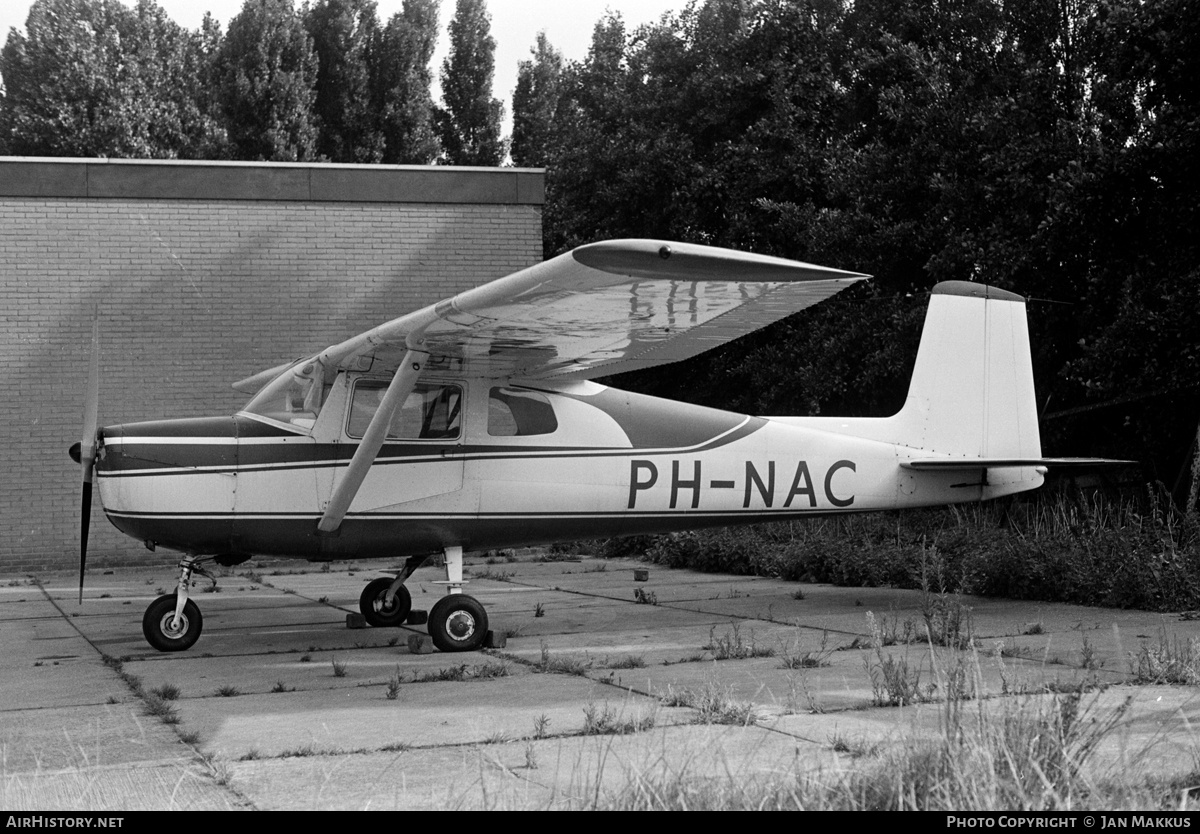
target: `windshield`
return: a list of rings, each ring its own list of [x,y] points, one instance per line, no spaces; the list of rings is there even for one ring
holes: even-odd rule
[[[245,412],[289,424],[305,430],[311,429],[318,416],[326,394],[331,386],[322,384],[317,363],[310,360],[302,360],[291,367],[257,393],[244,408]]]

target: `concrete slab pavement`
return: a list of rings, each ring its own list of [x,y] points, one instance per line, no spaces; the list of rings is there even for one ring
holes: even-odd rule
[[[425,628],[351,629],[345,624],[362,588],[386,563],[248,565],[224,571],[216,592],[195,591],[205,620],[203,636],[188,652],[163,654],[144,643],[140,622],[147,603],[172,585],[168,569],[93,571],[81,607],[70,574],[0,578],[0,805],[11,808],[376,808],[589,807],[599,795],[615,797],[648,774],[745,779],[853,766],[863,755],[937,733],[949,687],[972,694],[964,709],[1036,708],[1036,693],[1081,687],[1099,691],[1090,709],[1120,718],[1104,742],[1105,766],[1189,773],[1200,759],[1200,741],[1192,734],[1200,709],[1194,686],[1131,686],[1149,649],[1200,640],[1200,622],[1160,615],[881,589],[841,588],[661,568],[627,560],[545,560],[533,551],[512,562],[469,560],[469,593],[486,605],[493,630],[508,636],[506,649],[470,654],[411,654],[406,639]],[[416,608],[430,608],[441,592],[436,569],[423,569],[410,583]],[[946,647],[919,640],[927,621],[952,638]],[[633,570],[649,570],[649,581],[636,581]]]

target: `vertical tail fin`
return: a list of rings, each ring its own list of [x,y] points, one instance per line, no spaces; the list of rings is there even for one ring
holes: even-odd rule
[[[1041,452],[1024,297],[971,282],[948,281],[933,288],[907,399],[900,413],[894,417],[906,445],[940,455],[991,458],[1040,458]]]

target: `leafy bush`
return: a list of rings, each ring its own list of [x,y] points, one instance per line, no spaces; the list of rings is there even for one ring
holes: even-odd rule
[[[894,513],[878,513],[605,541],[602,546],[616,556],[637,553],[658,564],[704,571],[771,576],[792,581],[823,582],[844,586],[886,586],[958,591],[989,596],[1151,610],[1178,610],[1200,607],[1200,518],[1181,515],[1153,500],[1153,494],[1140,501],[1051,491],[1027,503],[1006,502]]]

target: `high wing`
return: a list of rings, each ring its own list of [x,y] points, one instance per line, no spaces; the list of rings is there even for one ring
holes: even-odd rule
[[[826,299],[847,286],[869,276],[776,258],[698,245],[649,240],[617,240],[588,245],[389,322],[323,351],[316,358],[327,375],[338,369],[394,371],[408,349],[416,347],[430,356],[428,367],[464,376],[531,380],[586,379],[645,368],[689,358]],[[283,367],[245,379],[234,386],[251,393]]]

